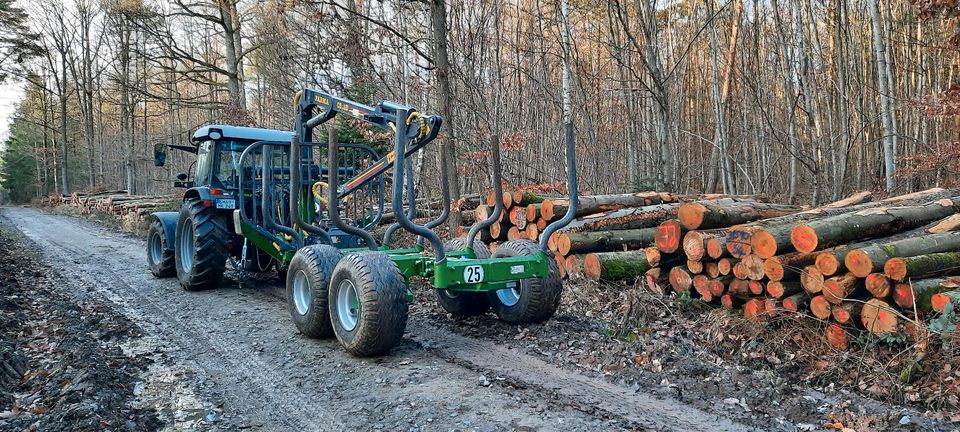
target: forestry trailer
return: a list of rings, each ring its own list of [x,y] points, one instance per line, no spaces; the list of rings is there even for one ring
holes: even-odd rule
[[[568,224],[576,212],[576,175],[574,145],[567,137],[568,184],[572,202],[566,216],[547,227],[539,244],[528,240],[513,240],[500,245],[493,254],[476,238],[480,230],[497,221],[503,210],[498,138],[495,133],[491,143],[493,185],[498,199],[491,217],[472,226],[467,236],[444,242],[432,229],[442,224],[450,213],[449,185],[445,171],[440,173],[443,207],[439,216],[423,225],[413,223],[416,201],[410,157],[436,138],[443,122],[439,116],[426,116],[411,107],[388,101],[368,106],[307,88],[295,95],[296,117],[294,132],[212,125],[195,132],[192,146],[168,146],[197,154],[189,173],[177,175],[176,187],[187,188],[179,212],[156,212],[148,233],[147,256],[151,272],[158,277],[176,276],[184,289],[191,291],[219,286],[229,258],[242,271],[265,271],[275,266],[286,281],[286,300],[297,330],[314,339],[335,336],[349,353],[359,356],[381,355],[399,343],[406,325],[413,276],[431,282],[441,307],[456,316],[480,315],[491,308],[501,320],[515,324],[548,320],[558,307],[563,284],[545,243],[550,234]],[[326,144],[314,141],[315,130],[341,114],[391,134],[394,148],[382,158],[368,145],[337,143],[336,130],[331,130]],[[390,208],[396,221],[388,227],[379,243],[370,232],[386,214],[385,186],[388,170],[392,179]],[[416,244],[407,248],[393,247],[392,239],[399,228],[418,236]],[[155,149],[155,165],[162,166],[167,155],[163,147]]]

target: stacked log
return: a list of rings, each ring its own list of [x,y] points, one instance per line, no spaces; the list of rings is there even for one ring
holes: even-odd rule
[[[586,272],[593,279],[628,279],[639,270],[669,276],[654,291],[673,292],[732,309],[742,308],[745,318],[756,319],[783,311],[808,314],[827,323],[824,337],[834,348],[845,349],[848,343],[847,333],[852,330],[866,331],[879,336],[901,331],[906,320],[923,319],[960,301],[960,190],[945,190],[940,188],[873,201],[867,192],[813,209],[735,199],[721,203],[698,201],[684,202],[654,230],[653,239],[661,260],[653,264],[647,258],[655,254],[648,250],[626,254],[597,251],[587,255],[589,262],[601,268]],[[634,237],[649,241],[649,232],[635,228]],[[583,253],[592,244],[578,240],[577,253]]]
[[[125,190],[116,190],[114,191],[82,192],[74,192],[69,196],[56,195],[44,200],[41,204],[53,206],[65,205],[77,208],[81,214],[101,213],[119,217],[130,217],[143,219],[151,213],[157,211],[174,209],[176,205],[173,197],[166,195],[129,195]]]

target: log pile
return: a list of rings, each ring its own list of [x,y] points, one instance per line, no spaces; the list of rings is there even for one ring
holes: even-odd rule
[[[655,192],[580,197],[575,221],[547,241],[562,276],[628,284],[638,282],[658,293],[676,292],[730,309],[740,308],[746,318],[757,319],[786,311],[809,314],[828,323],[824,337],[835,348],[846,349],[851,330],[867,331],[879,336],[900,331],[914,319],[923,319],[960,301],[960,190],[933,189],[874,201],[870,193],[861,193],[814,209],[766,202],[755,197],[731,196],[684,196]],[[483,235],[494,250],[499,242],[520,238],[537,239],[544,225],[563,216],[569,206],[569,199],[503,194],[507,208],[502,219]],[[478,212],[488,211],[490,207],[480,205]]]
[[[158,211],[175,209],[175,197],[167,195],[129,195],[124,189],[114,191],[84,192],[75,192],[68,196],[58,194],[42,200],[41,204],[51,206],[66,205],[78,208],[81,214],[103,213],[120,217],[132,217],[143,218],[153,212]]]

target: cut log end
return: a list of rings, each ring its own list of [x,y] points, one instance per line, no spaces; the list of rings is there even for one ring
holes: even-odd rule
[[[800,274],[801,286],[808,292],[813,294],[820,293],[822,290],[824,282],[824,278],[817,268],[812,266],[808,266],[803,269]]]
[[[692,284],[692,276],[684,269],[680,267],[675,267],[670,270],[668,278],[671,285],[676,292],[687,292]]]
[[[540,212],[542,218],[548,221],[555,219],[554,208],[554,200],[547,199],[541,203]]]
[[[893,280],[900,282],[905,281],[908,271],[906,261],[901,258],[892,258],[885,263],[883,271],[886,276]]]
[[[599,281],[601,276],[602,270],[600,261],[598,257],[594,254],[589,254],[584,257],[583,263],[583,273],[590,279],[594,281]]]
[[[718,270],[721,275],[728,275],[731,273],[733,264],[731,260],[726,258],[722,258],[717,261]]]
[[[763,228],[754,232],[751,236],[751,244],[753,253],[763,258],[769,258],[775,256],[778,248],[777,242],[774,236]]]
[[[557,252],[565,256],[570,254],[571,246],[571,241],[569,236],[565,233],[558,233],[555,239],[557,248]]]
[[[703,205],[696,202],[689,202],[679,206],[677,218],[684,228],[692,230],[698,228],[702,223],[704,219],[704,214],[709,210]]]
[[[763,272],[766,277],[772,281],[780,281],[784,279],[785,273],[784,268],[780,260],[774,257],[764,260],[763,265]]]
[[[743,226],[735,226],[730,228],[729,229],[726,244],[727,251],[735,258],[740,258],[752,252],[750,228]]]
[[[836,256],[832,253],[819,253],[815,259],[815,265],[821,273],[826,276],[831,276],[835,274],[839,271],[840,263]]]
[[[745,267],[747,278],[756,281],[762,280],[765,275],[764,272],[764,263],[762,258],[756,254],[748,254],[743,259],[743,263]]]
[[[833,348],[839,350],[846,350],[849,346],[847,334],[846,330],[840,325],[836,323],[832,323],[826,330],[825,338],[828,344]]]
[[[687,268],[691,274],[699,274],[703,272],[704,268],[703,263],[700,261],[691,260],[687,260]]]
[[[714,279],[709,281],[708,288],[709,292],[715,297],[719,297],[723,295],[726,287],[722,281],[717,279]]]
[[[724,246],[720,239],[716,238],[709,238],[706,243],[706,252],[708,256],[714,259],[718,259],[722,257],[725,251]]]
[[[943,293],[938,293],[931,296],[931,309],[935,312],[939,313],[943,313],[947,306],[952,303],[952,297],[947,294]]]
[[[844,257],[844,264],[848,271],[860,277],[865,277],[873,272],[874,268],[872,260],[866,252],[860,249],[852,250]]]
[[[575,255],[568,255],[565,260],[565,266],[566,272],[569,276],[573,276],[581,274],[582,267],[580,263],[580,259]]]
[[[695,231],[690,231],[683,236],[683,250],[687,257],[692,260],[701,260],[706,255],[706,251],[704,243],[704,236],[702,233]]]
[[[743,309],[743,313],[745,318],[751,320],[758,320],[765,311],[765,307],[763,299],[754,298],[747,301],[744,305]]]
[[[758,281],[754,280],[750,280],[748,283],[749,291],[754,295],[762,295],[765,289],[764,284]]]
[[[901,307],[911,309],[914,307],[914,294],[912,286],[910,284],[900,283],[893,288],[892,298],[895,303]]]
[[[865,285],[867,290],[871,293],[873,297],[880,298],[885,298],[889,296],[891,291],[891,285],[889,279],[884,274],[878,273],[870,273],[865,279]]]
[[[658,225],[655,236],[655,244],[662,252],[671,253],[676,252],[680,247],[683,234],[683,229],[677,220],[668,220]]]
[[[819,243],[816,231],[808,225],[804,224],[799,224],[791,232],[791,241],[795,249],[800,252],[809,253],[817,250],[818,244]]]
[[[828,319],[831,317],[832,309],[832,305],[823,295],[819,295],[814,297],[810,301],[810,307],[812,314],[816,317],[820,319]]]
[[[805,292],[801,292],[791,296],[785,298],[782,303],[783,308],[788,311],[795,312],[799,312],[809,301],[809,297]]]
[[[898,323],[898,318],[893,309],[886,301],[879,299],[870,299],[863,307],[861,311],[861,320],[865,328],[872,333],[879,336],[896,332]]]

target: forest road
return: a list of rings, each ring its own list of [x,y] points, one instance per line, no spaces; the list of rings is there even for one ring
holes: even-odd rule
[[[0,223],[11,224],[38,248],[45,264],[60,273],[66,283],[62,288],[79,302],[107,302],[140,326],[145,334],[139,352],[154,355],[155,376],[145,376],[140,398],[147,404],[154,403],[171,430],[253,430],[274,431],[353,430],[595,430],[738,431],[750,428],[670,399],[664,399],[596,377],[558,368],[539,359],[489,341],[456,334],[411,315],[403,343],[384,357],[361,359],[348,356],[334,340],[310,340],[298,334],[290,320],[280,286],[275,283],[247,279],[241,284],[229,276],[219,289],[202,292],[184,292],[174,279],[156,279],[146,269],[144,241],[77,218],[51,214],[32,208],[0,208]]]

